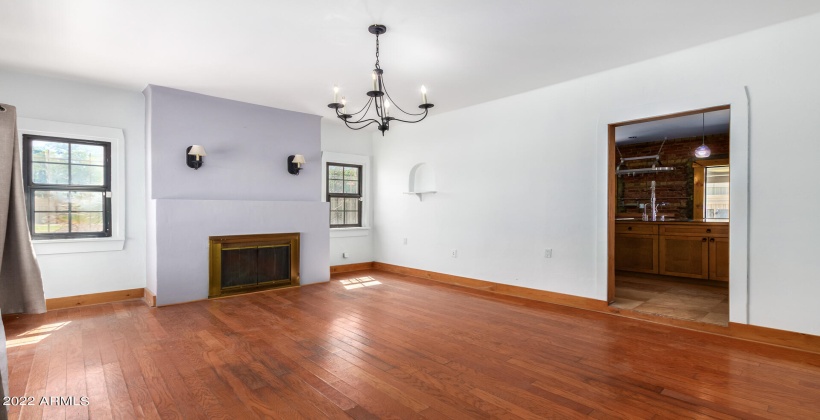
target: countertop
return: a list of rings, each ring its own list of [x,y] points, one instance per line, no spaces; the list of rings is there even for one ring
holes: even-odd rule
[[[623,218],[619,219],[615,219],[616,223],[627,223],[664,224],[704,224],[725,225],[729,225],[729,221],[726,219],[700,219],[696,220],[686,219],[681,219],[649,221],[644,221],[640,218],[634,219]]]

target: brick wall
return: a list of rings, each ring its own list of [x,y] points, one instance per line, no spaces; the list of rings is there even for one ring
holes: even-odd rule
[[[617,177],[617,190],[618,194],[617,213],[639,213],[643,211],[635,204],[650,202],[650,182],[656,180],[656,199],[658,203],[669,203],[668,205],[659,207],[659,213],[678,218],[691,219],[693,211],[693,175],[692,162],[696,160],[693,153],[702,141],[701,137],[684,138],[667,140],[660,153],[662,165],[675,167],[675,171],[635,175],[634,176],[624,175]],[[617,147],[621,154],[616,151],[616,167],[620,161],[621,156],[625,158],[658,154],[662,141]],[[706,144],[712,151],[710,158],[729,158],[729,133],[716,135],[706,136]],[[625,163],[622,167],[631,169],[651,166],[652,160]]]

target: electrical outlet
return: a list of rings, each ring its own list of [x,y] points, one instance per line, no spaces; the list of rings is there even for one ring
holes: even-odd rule
[[[452,258],[457,258],[458,254],[458,251],[454,249],[454,250],[451,251],[451,254]]]
[[[345,252],[343,252],[342,255],[343,258],[349,258],[349,253]]]
[[[544,257],[547,258],[552,258],[552,249],[545,249]]]
[[[403,238],[403,244],[406,245],[408,244],[408,238],[404,237],[406,238]]]

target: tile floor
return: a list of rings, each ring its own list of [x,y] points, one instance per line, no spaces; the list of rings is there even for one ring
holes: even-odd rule
[[[630,273],[616,273],[616,281],[615,302],[612,306],[660,316],[727,326],[729,319],[729,299],[728,285],[718,283]]]

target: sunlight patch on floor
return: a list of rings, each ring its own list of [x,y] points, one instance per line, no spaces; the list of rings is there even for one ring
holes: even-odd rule
[[[49,333],[58,330],[67,325],[72,321],[67,321],[65,322],[61,322],[49,324],[42,325],[38,327],[17,335],[19,337],[30,335],[36,335],[40,334]]]
[[[348,290],[366,287],[374,286],[383,284],[369,276],[365,276],[367,277],[362,277],[350,279],[340,280],[340,283]]]
[[[7,348],[10,348],[38,343],[49,336],[51,334],[45,334],[43,335],[31,336],[21,337],[23,338],[8,339],[6,343]]]

